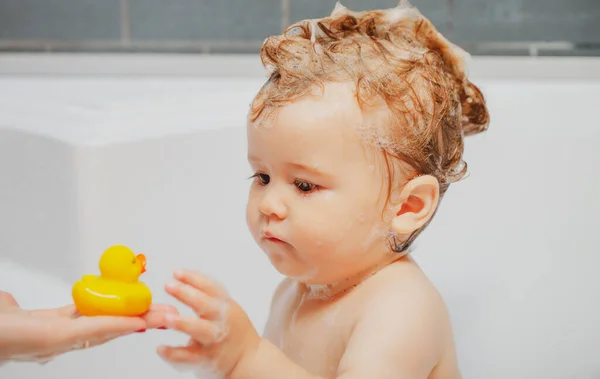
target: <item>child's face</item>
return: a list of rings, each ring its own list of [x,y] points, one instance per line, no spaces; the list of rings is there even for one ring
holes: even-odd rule
[[[327,84],[323,95],[305,98],[280,108],[276,117],[266,125],[248,125],[248,155],[252,170],[256,173],[249,195],[247,207],[247,221],[252,235],[280,273],[308,283],[332,283],[372,267],[390,254],[386,238],[389,225],[383,224],[382,217],[386,196],[383,180],[385,168],[380,153],[366,145],[360,138],[357,129],[364,121],[351,86],[344,84]]]

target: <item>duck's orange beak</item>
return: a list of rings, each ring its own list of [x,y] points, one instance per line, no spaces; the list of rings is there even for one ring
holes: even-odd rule
[[[146,257],[142,254],[138,254],[136,257],[139,261],[141,265],[141,273],[147,272],[146,271]]]

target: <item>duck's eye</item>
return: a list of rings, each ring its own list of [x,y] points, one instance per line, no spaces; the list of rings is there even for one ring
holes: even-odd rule
[[[132,262],[130,263],[135,264],[136,262],[136,258],[133,258]]]

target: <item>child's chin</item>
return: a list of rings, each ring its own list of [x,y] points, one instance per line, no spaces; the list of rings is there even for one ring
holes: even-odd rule
[[[295,267],[289,267],[278,266],[280,267],[275,266],[278,272],[279,272],[287,277],[305,284],[312,284],[316,280],[317,274],[317,269],[310,269]]]
[[[300,265],[291,258],[282,254],[273,254],[272,252],[268,252],[267,255],[273,267],[281,274],[287,277],[298,280],[302,279],[306,279],[308,280],[314,277],[315,270],[308,270]]]

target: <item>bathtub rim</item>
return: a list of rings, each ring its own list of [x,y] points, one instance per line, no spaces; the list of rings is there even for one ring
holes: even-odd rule
[[[148,76],[171,77],[191,76],[196,77],[266,77],[266,73],[257,54],[197,54],[98,53],[1,53],[0,58],[0,75],[5,76],[33,75],[78,76]],[[480,79],[553,80],[600,80],[600,57],[546,56],[473,56],[468,64],[470,76]]]

